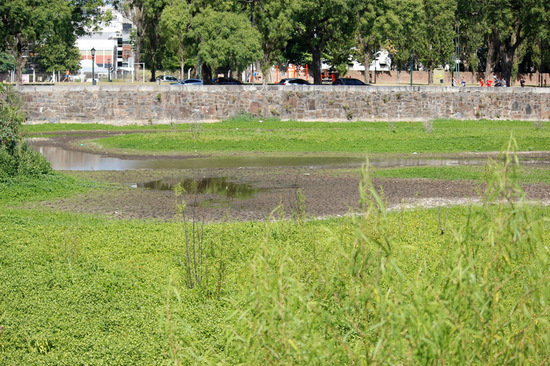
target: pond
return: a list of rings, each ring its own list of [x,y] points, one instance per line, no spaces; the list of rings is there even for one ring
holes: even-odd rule
[[[328,156],[265,157],[261,156],[249,157],[211,157],[189,158],[168,158],[124,159],[66,149],[62,147],[46,145],[39,140],[29,141],[35,149],[45,156],[55,170],[100,171],[104,170],[111,171],[117,171],[147,169],[202,169],[225,168],[254,167],[299,167],[322,168],[360,166],[365,162],[365,158]],[[371,166],[383,168],[417,166],[479,165],[484,163],[485,159],[436,159],[414,158],[376,157],[368,159]]]

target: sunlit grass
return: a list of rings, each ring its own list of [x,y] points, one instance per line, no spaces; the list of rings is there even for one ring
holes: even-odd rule
[[[134,151],[170,153],[187,153],[196,151],[201,153],[245,152],[292,153],[309,152],[370,154],[393,153],[391,154],[482,152],[499,151],[512,135],[518,142],[520,151],[530,151],[547,150],[550,146],[550,129],[536,127],[532,122],[504,121],[454,121],[440,120],[433,122],[430,133],[422,123],[398,122],[394,123],[366,122],[347,123],[293,122],[248,120],[242,121],[237,120],[210,124],[190,125],[186,128],[179,127],[171,131],[162,131],[152,134],[132,134],[105,138],[95,141],[105,149],[130,149]]]

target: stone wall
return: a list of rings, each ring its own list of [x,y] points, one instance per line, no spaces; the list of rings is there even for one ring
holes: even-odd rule
[[[510,88],[387,86],[357,87],[327,86],[194,86],[137,85],[81,85],[24,86],[17,88],[23,96],[30,123],[51,122],[91,122],[115,124],[135,124],[207,121],[215,121],[242,114],[308,121],[412,121],[436,118],[475,119],[493,119],[548,120],[550,116],[550,89],[540,88]]]

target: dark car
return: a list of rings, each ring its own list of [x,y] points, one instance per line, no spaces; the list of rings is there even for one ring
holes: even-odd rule
[[[182,80],[176,83],[172,83],[171,85],[203,85],[203,80],[199,79],[184,79],[186,80]]]
[[[213,80],[213,84],[218,85],[243,85],[243,83],[236,79],[223,77],[218,78]]]
[[[332,82],[332,85],[348,85],[361,86],[365,86],[369,84],[366,84],[362,81],[358,79],[352,78],[339,78]]]
[[[282,79],[278,84],[279,85],[312,85],[307,81],[302,79],[296,78],[284,78],[286,79]]]

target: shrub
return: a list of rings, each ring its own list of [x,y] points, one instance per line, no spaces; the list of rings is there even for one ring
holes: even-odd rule
[[[24,176],[34,178],[53,172],[49,163],[40,153],[31,149],[27,143],[22,142],[21,135],[21,125],[26,118],[22,110],[22,102],[21,98],[11,86],[0,84],[0,182],[16,176]]]
[[[6,148],[0,148],[0,182],[18,176],[24,176],[32,178],[37,178],[52,173],[52,169],[50,164],[39,152],[35,151],[25,142],[21,142],[14,147],[11,155]]]
[[[24,114],[21,109],[22,105],[22,101],[20,97],[11,86],[2,84],[0,84],[0,149],[6,149],[9,154],[13,152],[17,144],[21,139],[20,131],[21,125],[25,118]]]

